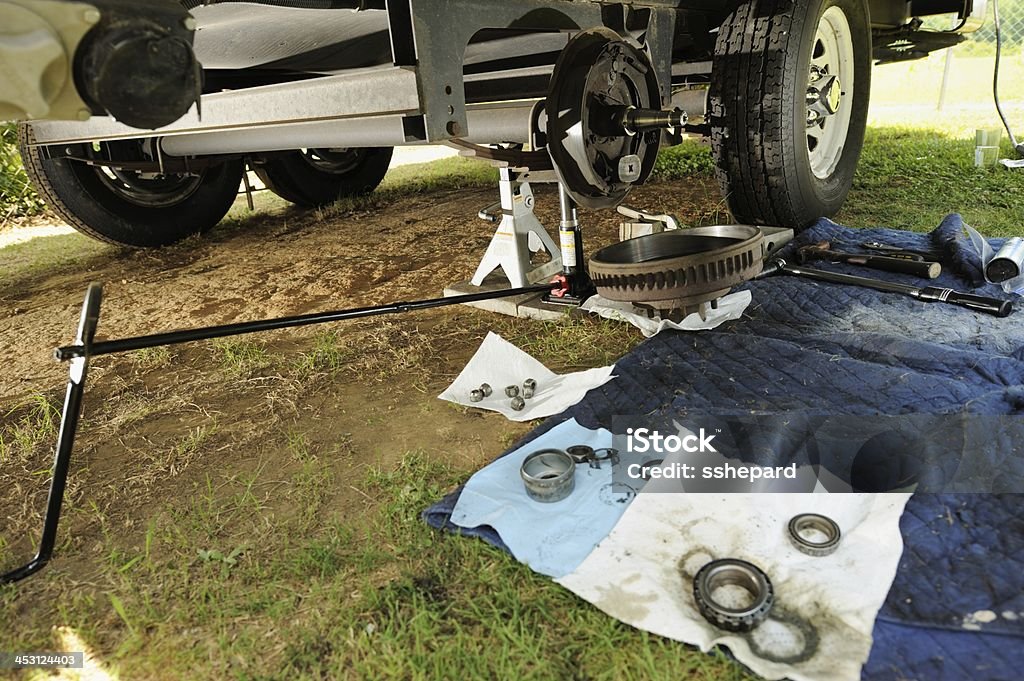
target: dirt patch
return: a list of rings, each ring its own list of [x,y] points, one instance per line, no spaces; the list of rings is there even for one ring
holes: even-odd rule
[[[69,503],[55,563],[48,569],[86,586],[110,560],[110,544],[139,547],[155,518],[182,512],[206,494],[226,505],[253,496],[291,527],[310,525],[321,515],[356,518],[375,497],[362,483],[371,468],[390,469],[410,450],[472,472],[525,434],[533,425],[508,423],[500,415],[456,408],[435,398],[458,373],[489,330],[525,337],[546,332],[543,323],[508,319],[466,308],[451,308],[358,322],[253,335],[225,343],[206,342],[95,359],[92,367],[67,498]],[[441,192],[403,198],[382,210],[334,216],[285,208],[261,214],[202,238],[157,251],[126,251],[106,246],[82,260],[53,268],[9,270],[0,282],[0,345],[5,366],[0,379],[0,431],[5,434],[0,484],[7,492],[0,498],[0,558],[6,567],[29,556],[37,537],[66,369],[52,360],[53,347],[72,341],[84,290],[90,281],[104,282],[104,305],[97,339],[437,296],[445,285],[471,276],[493,230],[474,216],[495,199],[496,189]],[[708,181],[682,186],[663,184],[637,190],[632,204],[675,213],[686,222],[705,212],[717,190]],[[617,220],[613,213],[582,214],[590,250],[617,240]],[[547,226],[557,225],[557,199],[551,187],[537,187],[539,219]],[[26,581],[25,590],[45,589],[44,579]],[[64,239],[73,247],[78,236],[54,236],[39,240]]]

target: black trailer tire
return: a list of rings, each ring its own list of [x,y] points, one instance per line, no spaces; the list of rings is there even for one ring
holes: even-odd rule
[[[393,152],[391,147],[375,148],[357,148],[342,150],[305,149],[272,156],[253,165],[257,175],[269,189],[282,198],[300,206],[310,208],[328,205],[342,198],[370,193],[381,183],[389,167]]]
[[[804,228],[818,218],[836,214],[850,189],[863,142],[870,89],[871,39],[866,0],[745,0],[722,23],[716,41],[710,92],[711,137],[719,184],[736,222]],[[811,94],[817,94],[812,113]]]
[[[30,147],[31,128],[23,123],[19,128],[19,148],[27,174],[48,206],[76,230],[101,241],[125,247],[144,248],[165,246],[211,229],[225,216],[237,196],[243,170],[242,160],[229,161],[208,167],[192,175],[158,175],[146,180],[140,174],[109,171],[103,168],[64,158],[48,159],[41,147]]]

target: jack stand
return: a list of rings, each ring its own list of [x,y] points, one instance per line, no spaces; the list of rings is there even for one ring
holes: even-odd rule
[[[522,287],[532,283],[549,280],[562,268],[558,258],[558,249],[533,212],[534,198],[528,183],[519,179],[522,174],[508,167],[501,167],[500,172],[499,192],[502,215],[500,223],[471,281],[473,286],[480,286],[488,275],[501,266],[512,287]],[[550,253],[551,261],[535,266],[531,261],[531,250],[534,245]]]
[[[596,288],[587,271],[584,257],[582,233],[575,204],[562,182],[558,182],[561,219],[559,228],[562,271],[559,277],[566,286],[560,290],[552,291],[544,298],[544,302],[561,305],[580,305],[588,298],[596,293]]]

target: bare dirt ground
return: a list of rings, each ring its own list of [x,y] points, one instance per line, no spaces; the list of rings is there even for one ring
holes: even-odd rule
[[[489,330],[495,330],[560,371],[609,363],[641,339],[637,331],[605,322],[582,320],[553,325],[458,307],[96,358],[92,365],[56,558],[43,574],[21,584],[10,617],[44,617],[52,608],[37,609],[51,585],[103,593],[112,545],[126,549],[147,543],[146,528],[159,519],[175,518],[201,494],[236,494],[239,486],[260,497],[285,525],[321,514],[356,519],[373,500],[358,484],[369,467],[392,468],[411,450],[470,472],[499,454],[535,424],[512,424],[496,414],[454,407],[435,398],[458,373]],[[469,278],[494,229],[474,216],[496,197],[496,188],[445,191],[401,197],[386,206],[344,213],[305,212],[279,207],[231,222],[207,236],[158,251],[124,251],[65,235],[55,248],[82,248],[75,261],[44,267],[32,266],[30,251],[20,251],[4,264],[0,283],[0,433],[4,437],[0,470],[0,563],[7,569],[32,555],[40,523],[67,368],[51,359],[53,347],[71,342],[87,283],[104,282],[104,303],[97,339],[131,336],[173,329],[438,296],[445,285]],[[638,190],[629,203],[676,213],[684,222],[699,219],[719,198],[711,180],[651,185]],[[590,250],[618,239],[615,214],[582,213]],[[557,199],[550,187],[536,187],[540,221],[551,227],[557,224]],[[326,471],[334,484],[317,484],[317,476]]]

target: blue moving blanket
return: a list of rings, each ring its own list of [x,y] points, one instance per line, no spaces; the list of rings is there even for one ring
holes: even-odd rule
[[[644,342],[616,364],[616,379],[590,392],[582,402],[539,426],[513,450],[571,417],[587,429],[610,428],[613,415],[672,412],[718,416],[779,413],[884,415],[959,413],[1012,416],[1024,413],[1024,305],[1004,320],[942,303],[923,303],[905,296],[778,275],[746,284],[754,299],[743,318],[700,333],[664,332]],[[863,672],[864,680],[915,679],[926,681],[1001,679],[1024,680],[1024,494],[915,494],[901,521],[905,549],[897,576],[875,626],[873,650]],[[1006,298],[1001,289],[984,282],[979,258],[963,234],[961,217],[951,214],[931,234],[845,228],[824,219],[798,237],[783,253],[826,239],[838,250],[856,251],[862,242],[878,241],[906,248],[933,251],[942,258],[943,275],[929,284]],[[473,535],[505,548],[492,528],[461,529],[448,522],[460,489],[427,510],[423,517],[433,526]],[[830,270],[907,283],[908,277],[847,265],[822,265]],[[1003,452],[980,451],[976,454],[1020,472],[1024,462]]]

